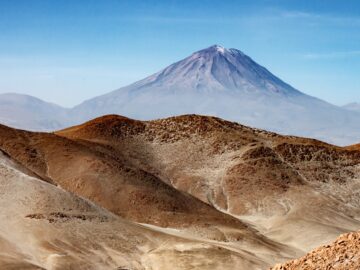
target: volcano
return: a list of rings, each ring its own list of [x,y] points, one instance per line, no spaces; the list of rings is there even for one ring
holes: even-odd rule
[[[142,120],[147,120],[191,113],[216,116],[251,126],[281,133],[315,138],[342,145],[356,143],[360,140],[360,125],[357,112],[349,111],[303,93],[283,81],[239,50],[235,49],[226,49],[218,44],[194,53],[188,57],[167,67],[159,72],[128,86],[84,102],[71,110],[73,125],[106,114],[118,114]]]

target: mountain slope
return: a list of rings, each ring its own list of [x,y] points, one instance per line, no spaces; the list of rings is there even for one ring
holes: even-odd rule
[[[27,95],[9,93],[7,94],[0,94],[0,123],[7,125],[24,129],[48,131],[62,128],[66,126],[66,109],[51,103],[48,103],[34,97]]]
[[[26,169],[5,156],[0,154],[0,262],[0,269],[5,270],[25,269],[30,270],[46,269],[50,270],[71,269],[102,269],[106,270],[121,269],[143,270],[148,269],[168,269],[183,270],[196,268],[201,270],[243,268],[264,269],[268,263],[262,262],[259,256],[243,251],[235,251],[230,247],[215,242],[194,240],[190,238],[183,238],[162,231],[155,226],[151,228],[127,221],[84,199],[32,176],[25,174]]]
[[[358,103],[353,102],[355,103],[350,103],[346,105],[343,106],[343,108],[348,110],[353,111],[360,112],[360,104]]]
[[[217,45],[199,51],[186,58],[143,80],[105,95],[88,100],[72,109],[71,113],[75,119],[74,123],[79,123],[106,114],[118,114],[145,120],[192,113],[217,116],[247,125],[282,133],[316,138],[338,144],[348,144],[358,142],[360,138],[359,130],[360,126],[358,119],[360,113],[351,112],[307,95],[303,94],[281,80],[240,51],[235,49],[227,49]]]

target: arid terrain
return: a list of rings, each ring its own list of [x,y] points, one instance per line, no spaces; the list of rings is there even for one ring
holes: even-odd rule
[[[71,128],[52,133],[31,132],[0,126],[0,208],[0,269],[234,269],[267,269],[277,264],[301,257],[315,248],[331,243],[341,234],[360,230],[360,146],[339,147],[310,139],[279,135],[209,116],[187,115],[151,121],[139,121],[115,115],[108,115]],[[289,263],[281,269],[303,269],[296,265],[305,259],[300,259],[295,263]]]
[[[360,232],[355,232],[342,235],[334,242],[316,249],[302,258],[283,264],[276,265],[272,270],[296,270],[325,269],[360,269]]]

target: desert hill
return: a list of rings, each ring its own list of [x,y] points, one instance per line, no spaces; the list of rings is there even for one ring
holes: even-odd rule
[[[240,256],[237,263],[261,266],[270,265],[274,258],[290,258],[299,253],[296,249],[291,248],[268,239],[243,222],[229,215],[218,210],[188,194],[178,190],[162,181],[156,176],[133,165],[116,152],[107,146],[87,141],[69,139],[55,134],[43,133],[36,133],[12,129],[5,126],[0,126],[0,147],[4,153],[16,162],[27,169],[31,174],[48,183],[85,198],[110,211],[115,215],[137,223],[145,224],[150,229],[163,233],[165,228],[172,228],[168,234],[190,240],[194,239],[203,243],[217,243]],[[255,251],[261,251],[260,255],[255,253]],[[248,255],[248,249],[253,251]]]
[[[31,132],[0,126],[0,150],[29,177],[37,178],[37,182],[63,192],[86,199],[113,217],[127,222],[131,228],[140,223],[142,228],[158,234],[165,239],[182,239],[168,241],[166,254],[171,254],[173,262],[184,259],[186,263],[191,261],[190,256],[199,256],[204,260],[208,254],[201,248],[195,252],[192,247],[190,252],[173,251],[172,246],[183,241],[208,246],[215,256],[218,247],[233,259],[227,264],[214,266],[210,257],[209,265],[199,269],[234,269],[235,265],[243,269],[265,269],[275,264],[299,257],[316,247],[332,241],[340,234],[359,229],[360,153],[359,149],[334,146],[316,140],[275,134],[213,117],[194,115],[187,115],[151,121],[139,121],[116,115],[109,115],[54,133]],[[129,260],[137,262],[139,257],[140,252]],[[27,214],[43,213],[35,208]],[[39,215],[53,220],[51,215]],[[149,232],[139,232],[141,237]],[[192,269],[189,265],[181,269]],[[65,212],[65,220],[70,215]],[[93,233],[89,227],[89,236]],[[33,251],[37,254],[43,251]]]
[[[49,133],[34,133],[12,129],[0,125],[1,136],[0,141],[1,148],[5,153],[45,181],[57,185],[91,200],[119,215],[139,222],[165,226],[185,226],[190,225],[193,219],[199,219],[204,222],[217,220],[222,223],[245,228],[239,221],[232,217],[219,212],[189,195],[179,191],[163,182],[155,176],[148,172],[133,166],[120,156],[112,155],[107,153],[108,149],[99,144],[88,144]],[[194,217],[186,218],[187,214]]]
[[[213,117],[188,115],[152,121],[137,121],[113,115],[99,118],[79,126],[57,132],[57,134],[79,141],[85,141],[105,145],[132,164],[157,176],[164,182],[180,190],[188,193],[219,210],[250,224],[265,235],[278,242],[289,244],[306,251],[333,239],[343,232],[357,229],[360,224],[355,217],[359,215],[357,196],[359,173],[360,151],[338,147],[314,140],[296,137],[282,136],[273,133],[251,128]],[[306,232],[308,236],[304,238],[302,234]],[[333,210],[341,210],[341,213]]]
[[[347,149],[352,150],[360,150],[360,144],[354,144],[356,145],[351,145],[347,147]]]
[[[0,155],[0,246],[1,250],[0,259],[0,268],[5,270],[16,269],[38,270],[43,269],[59,270],[66,269],[129,269],[134,270],[157,269],[207,269],[242,268],[263,269],[269,262],[262,261],[259,256],[248,252],[239,250],[235,251],[232,247],[218,242],[206,242],[184,238],[161,231],[155,227],[149,228],[123,219],[96,205],[91,202],[25,173],[26,169],[13,161],[5,155]]]

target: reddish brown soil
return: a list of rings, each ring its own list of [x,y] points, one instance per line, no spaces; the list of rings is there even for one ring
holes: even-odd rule
[[[360,232],[355,232],[342,235],[334,242],[328,245],[323,246],[314,250],[303,257],[286,263],[277,265],[270,269],[275,270],[306,270],[321,269],[356,270],[360,269]]]

